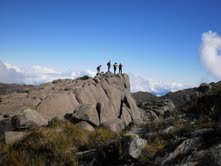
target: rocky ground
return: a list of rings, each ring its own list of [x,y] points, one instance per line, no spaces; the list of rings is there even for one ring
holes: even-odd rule
[[[38,86],[0,85],[0,161],[1,165],[112,165],[154,165],[161,166],[180,165],[185,166],[206,165],[221,165],[221,127],[220,123],[221,115],[221,83],[201,84],[198,88],[194,88],[167,94],[161,97],[157,97],[146,92],[130,93],[130,85],[128,75],[114,75],[111,73],[107,73],[94,78],[90,78],[86,76],[73,80],[56,80],[52,82]]]

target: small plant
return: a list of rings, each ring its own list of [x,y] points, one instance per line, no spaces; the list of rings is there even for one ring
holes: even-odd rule
[[[57,117],[55,117],[51,119],[48,123],[47,127],[53,128],[57,128],[57,127],[61,126],[62,122],[62,120],[61,120]]]

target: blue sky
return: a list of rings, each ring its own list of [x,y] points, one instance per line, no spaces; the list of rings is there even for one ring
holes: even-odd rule
[[[53,68],[59,71],[92,69],[93,71],[97,65],[102,64],[106,67],[106,62],[110,60],[123,63],[125,71],[147,78],[152,78],[157,80],[174,81],[190,84],[202,81],[211,81],[216,79],[209,74],[201,65],[199,59],[199,47],[201,43],[201,35],[210,30],[221,34],[221,23],[220,19],[221,13],[221,1],[217,0],[119,0],[56,0],[0,0],[0,60],[14,65],[27,68],[33,65],[39,65]]]

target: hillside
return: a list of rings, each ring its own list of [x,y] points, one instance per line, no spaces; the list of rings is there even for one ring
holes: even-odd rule
[[[133,98],[136,100],[137,105],[139,105],[143,102],[149,100],[153,100],[157,98],[156,96],[150,93],[146,92],[138,91],[140,92],[132,93]]]
[[[90,165],[94,166],[107,165],[123,165],[128,166],[133,165],[137,166],[146,165],[160,166],[183,165],[200,165],[205,166],[210,165],[214,166],[221,165],[221,127],[220,123],[221,117],[221,83],[202,84],[196,88],[179,91],[174,93],[170,93],[162,97],[157,97],[148,93],[140,92],[131,95],[129,78],[127,74],[119,75],[114,75],[111,73],[107,73],[91,78],[86,76],[73,80],[68,79],[64,80],[56,80],[52,82],[38,86],[12,85],[2,84],[0,99],[0,165],[80,165],[85,166]]]

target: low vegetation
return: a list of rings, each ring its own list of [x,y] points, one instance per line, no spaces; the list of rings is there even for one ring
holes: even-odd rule
[[[93,132],[83,130],[68,122],[62,122],[57,119],[53,119],[48,126],[32,130],[26,138],[19,142],[15,144],[10,146],[5,144],[1,140],[0,147],[0,163],[4,163],[4,165],[37,165],[35,166],[44,165],[78,165],[78,158],[76,154],[80,151],[84,151],[96,148],[99,152],[99,150],[105,153],[113,153],[112,151],[118,151],[119,147],[107,148],[112,142],[119,142],[120,138],[120,134],[112,132],[106,129],[98,129]],[[101,154],[106,155],[108,154]]]
[[[146,132],[145,139],[149,141],[148,142],[140,157],[138,161],[140,165],[156,165],[156,156],[157,158],[169,150],[167,149],[176,142],[179,142],[179,139],[190,137],[192,132],[193,132],[199,129],[206,128],[211,128],[215,127],[214,123],[208,120],[207,118],[201,117],[194,123],[187,122],[182,120],[182,119],[175,115],[173,120],[168,120],[162,119],[164,118],[158,119],[155,123],[154,121],[146,125],[146,129],[147,133]],[[164,132],[164,129],[170,127],[173,126],[168,132]]]

